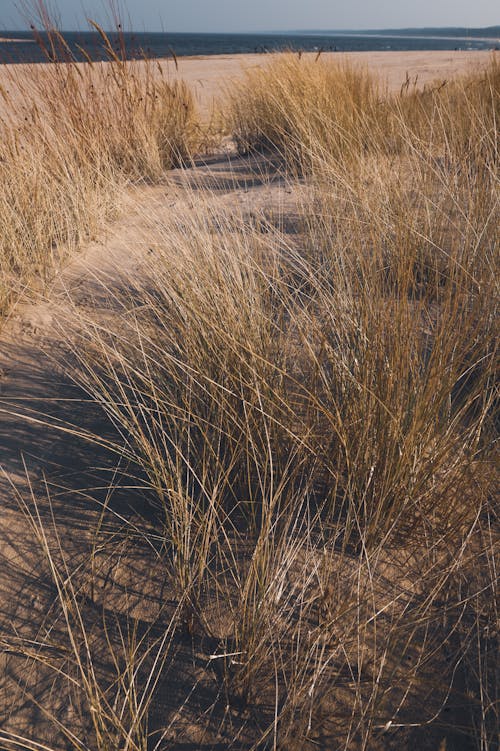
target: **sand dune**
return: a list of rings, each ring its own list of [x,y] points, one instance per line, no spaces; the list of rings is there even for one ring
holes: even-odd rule
[[[127,453],[130,438],[120,422],[112,423],[94,396],[92,380],[86,380],[92,349],[79,361],[79,348],[86,331],[106,338],[127,339],[136,318],[158,293],[153,283],[161,247],[188,247],[198,211],[201,233],[192,237],[220,238],[220,247],[237,245],[240,227],[245,226],[257,249],[273,232],[288,252],[303,241],[304,223],[300,219],[309,186],[287,175],[264,155],[239,156],[227,149],[186,167],[172,170],[158,186],[142,182],[126,191],[119,221],[105,226],[100,234],[65,265],[42,293],[20,301],[1,330],[0,343],[0,744],[1,748],[84,748],[78,739],[95,707],[92,681],[88,701],[77,684],[96,658],[98,689],[105,685],[106,712],[113,718],[127,689],[118,727],[129,725],[128,671],[119,674],[122,655],[132,654],[130,671],[146,710],[148,742],[162,736],[155,748],[214,749],[255,748],[265,722],[274,723],[274,687],[247,708],[245,694],[228,694],[232,676],[244,662],[225,661],[245,653],[234,647],[226,611],[217,612],[222,587],[201,593],[203,623],[175,611],[177,594],[170,577],[171,561],[158,542],[163,531],[149,505],[149,487]],[[460,654],[460,627],[470,643],[490,636],[481,619],[470,623],[469,572],[477,556],[475,536],[464,532],[453,568],[440,570],[440,561],[454,554],[446,537],[447,550],[398,547],[384,558],[378,551],[369,558],[350,550],[343,560],[336,547],[313,550],[315,530],[290,558],[285,576],[266,590],[266,600],[287,596],[285,614],[298,602],[310,619],[302,631],[293,631],[292,653],[299,652],[299,639],[308,639],[304,675],[296,669],[297,695],[305,691],[308,667],[319,665],[336,691],[334,704],[330,687],[322,704],[308,688],[311,705],[302,715],[321,730],[300,734],[290,719],[290,737],[280,749],[339,748],[334,733],[350,732],[351,710],[343,706],[347,700],[363,705],[365,688],[378,699],[379,678],[387,680],[370,750],[472,748],[461,727],[468,722],[461,682],[465,661]],[[373,52],[344,54],[328,53],[324,57],[354,61],[379,74],[393,92],[409,79],[419,87],[487,63],[488,52]],[[265,65],[271,56],[254,54],[166,60],[160,63],[173,78],[183,79],[194,89],[201,110],[207,113],[224,88],[247,70]],[[157,644],[162,645],[151,673],[154,698],[150,705],[140,692]],[[137,340],[157,354],[152,314]],[[373,173],[370,243],[378,230],[376,190],[378,173]],[[298,350],[300,317],[290,325],[290,358]],[[281,636],[274,654],[285,661],[290,644]],[[285,631],[281,618],[262,626],[262,644],[276,624]],[[307,599],[299,600],[293,577],[307,583]],[[453,623],[455,575],[460,582],[456,627]],[[427,718],[435,709],[449,712],[441,725]],[[276,301],[292,277],[291,273],[276,285]],[[411,705],[400,724],[393,722],[404,702]],[[487,571],[494,542],[480,554]],[[140,419],[151,407],[141,391]],[[486,513],[484,540],[494,536]],[[130,373],[143,366],[134,352]],[[0,84],[9,80],[9,66],[0,71]],[[292,386],[304,376],[290,368]],[[257,361],[263,357],[249,347],[243,351]],[[462,214],[467,233],[475,222]],[[491,656],[479,653],[481,670]],[[24,733],[38,741],[22,746]],[[126,747],[137,749],[130,730]],[[354,738],[349,748],[367,748]],[[223,327],[218,323],[207,330],[211,335]],[[301,556],[314,574],[302,569]],[[224,400],[231,390],[223,380]],[[315,334],[325,325],[321,314]],[[446,682],[456,659],[449,688]],[[363,214],[353,229],[362,228]],[[478,495],[488,493],[477,483]],[[111,451],[123,444],[123,454]],[[299,315],[310,317],[309,306]],[[146,362],[156,370],[152,355]],[[389,174],[381,162],[381,176]],[[137,293],[147,292],[146,303]],[[436,470],[431,483],[440,481]],[[374,463],[366,487],[372,482]],[[312,698],[319,710],[313,714]],[[113,740],[106,748],[118,748]],[[318,368],[319,358],[310,361]]]
[[[390,91],[397,91],[405,81],[407,77],[418,86],[423,86],[437,79],[446,80],[457,74],[485,65],[491,57],[491,51],[427,51],[405,52],[386,51],[380,52],[323,53],[322,58],[326,59],[345,60],[366,67],[379,76],[388,86]],[[172,79],[184,79],[193,89],[199,106],[203,111],[208,112],[216,100],[231,82],[243,76],[245,71],[266,65],[273,55],[267,54],[236,54],[201,57],[182,57],[177,59],[177,67],[172,59],[161,60],[160,65]],[[0,68],[0,84],[8,82],[10,77],[8,65]],[[307,53],[304,57],[315,57],[316,53]],[[16,65],[16,76],[21,66]],[[30,66],[25,66],[29,77]]]

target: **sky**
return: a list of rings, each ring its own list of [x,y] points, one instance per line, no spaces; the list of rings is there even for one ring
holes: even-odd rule
[[[122,4],[127,25],[136,31],[225,32],[244,32],[304,29],[365,29],[433,26],[454,26],[479,27],[500,24],[500,8],[498,0],[388,0],[301,0],[126,0]],[[84,29],[86,16],[97,19],[109,28],[109,3],[122,0],[47,0],[53,7],[57,7],[61,27],[67,30]],[[0,29],[14,29],[27,28],[19,8],[33,3],[33,0],[0,0]]]

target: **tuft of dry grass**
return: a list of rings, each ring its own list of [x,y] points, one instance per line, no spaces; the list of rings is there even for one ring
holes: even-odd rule
[[[309,174],[329,164],[331,169],[341,170],[347,166],[352,172],[371,154],[394,156],[416,149],[418,153],[422,148],[437,157],[444,151],[448,157],[475,168],[481,163],[491,170],[498,162],[497,134],[500,93],[500,63],[494,53],[489,64],[480,72],[457,77],[451,81],[439,81],[422,89],[404,85],[398,95],[390,95],[377,78],[365,69],[345,61],[332,62],[287,53],[276,58],[262,68],[248,71],[243,80],[228,89],[223,105],[226,127],[232,132],[240,152],[272,150],[283,158],[288,168],[299,174]]]
[[[349,159],[360,155],[369,147],[373,139],[372,122],[385,107],[384,93],[375,79],[365,70],[347,63],[332,65],[321,58],[314,60],[287,52],[264,67],[246,72],[242,82],[233,84],[227,92],[223,107],[227,124],[241,153],[257,150],[276,150],[290,167],[300,172],[310,172],[319,147],[332,158]]]
[[[494,520],[496,359],[494,315],[495,282],[490,275],[495,250],[493,228],[482,227],[481,254],[473,243],[459,264],[444,245],[425,261],[430,276],[416,279],[413,241],[442,214],[440,208],[412,215],[418,227],[407,227],[408,199],[387,182],[391,211],[378,223],[382,184],[375,180],[346,206],[326,191],[323,179],[298,249],[276,231],[263,235],[242,218],[215,216],[202,206],[185,221],[158,227],[149,275],[124,301],[124,330],[106,330],[89,322],[77,349],[84,353],[80,381],[104,409],[123,438],[113,449],[133,464],[152,496],[165,544],[165,558],[174,591],[184,598],[182,630],[219,640],[212,668],[233,712],[249,706],[258,719],[252,740],[289,748],[387,748],[407,734],[409,747],[439,730],[451,705],[460,704],[464,737],[480,732],[489,749],[497,726],[494,642],[490,637],[498,612],[495,596],[498,531]],[[391,266],[381,264],[381,252],[391,253]],[[387,221],[395,228],[392,244],[387,237]]]
[[[2,186],[0,201],[0,313],[5,313],[23,288],[37,280],[43,284],[63,255],[99,230],[118,209],[120,192],[129,181],[161,179],[166,170],[187,160],[199,146],[202,135],[191,93],[182,81],[171,82],[162,68],[151,60],[127,60],[124,47],[117,53],[106,35],[97,25],[108,60],[104,63],[78,63],[73,60],[63,37],[45,17],[49,43],[47,65],[12,65],[3,67],[0,106],[0,179]]]

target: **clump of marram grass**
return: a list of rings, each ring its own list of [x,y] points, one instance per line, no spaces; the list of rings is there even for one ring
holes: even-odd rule
[[[444,164],[449,165],[451,159],[460,160],[462,171],[487,168],[494,172],[498,166],[498,119],[500,115],[500,61],[498,54],[494,52],[485,68],[443,81],[438,81],[419,90],[402,90],[400,95],[393,98],[392,107],[395,132],[400,129],[399,140],[407,143],[409,134],[416,147],[432,151],[438,164],[444,159]]]
[[[287,52],[262,68],[246,72],[244,80],[229,87],[224,104],[228,127],[233,134],[239,151],[243,153],[254,150],[275,150],[292,169],[307,172],[311,171],[318,147],[334,158],[349,161],[369,149],[375,136],[373,125],[380,109],[386,110],[379,84],[366,70],[344,63],[334,65],[321,59],[313,60]]]
[[[117,209],[120,190],[129,180],[159,180],[165,171],[189,158],[199,145],[201,133],[191,93],[183,82],[170,82],[163,69],[150,60],[126,60],[126,49],[116,52],[106,34],[98,28],[108,60],[104,63],[75,63],[62,35],[51,27],[45,17],[51,52],[48,65],[4,66],[2,73],[0,123],[0,181],[3,189],[0,198],[0,314],[6,311],[21,289],[35,278],[43,282],[51,273],[60,256],[96,232]]]
[[[196,654],[207,639],[213,651],[196,679],[212,686],[214,709],[221,698],[225,707],[215,726],[231,746],[236,725],[244,748],[264,743],[283,748],[416,748],[430,739],[454,741],[463,733],[475,749],[492,748],[496,731],[495,598],[497,539],[491,505],[490,433],[480,440],[493,392],[486,378],[470,384],[467,399],[453,405],[453,386],[462,373],[460,362],[475,350],[465,312],[448,301],[453,292],[461,296],[467,277],[443,293],[441,321],[429,318],[437,303],[434,294],[410,301],[389,291],[375,256],[350,258],[341,246],[318,245],[321,267],[313,256],[291,251],[277,234],[260,235],[243,222],[208,215],[203,208],[188,222],[171,223],[152,244],[150,275],[130,281],[119,331],[83,320],[77,348],[83,367],[77,378],[108,415],[121,437],[110,447],[131,464],[132,484],[147,487],[153,528],[119,514],[119,528],[108,541],[112,510],[99,523],[99,557],[116,555],[136,565],[139,540],[143,565],[159,567],[165,578],[165,603],[176,610],[168,632],[171,696],[177,696],[177,651],[188,635]],[[117,680],[95,669],[102,650],[89,650],[83,663],[78,645],[88,646],[84,617],[75,622],[72,615],[105,603],[102,627],[108,649],[113,570],[103,563],[97,576],[78,559],[74,573],[53,571],[60,589],[52,620],[76,642],[63,653],[65,664],[43,658],[56,686],[70,674],[76,707],[92,706],[94,725],[83,734],[70,727],[83,748],[109,749],[109,744],[126,738],[131,750],[155,747],[145,705],[135,699],[144,694],[149,707],[165,701],[158,693],[161,664],[144,676],[134,666],[148,642],[136,647],[135,617],[125,612]],[[163,708],[158,736],[167,746],[182,739],[185,725],[201,721],[189,692],[180,694],[172,720],[172,699]],[[331,226],[324,220],[309,241],[326,240]],[[493,373],[485,332],[483,367]],[[93,592],[93,604],[84,601],[80,592]],[[36,659],[26,642],[27,665]],[[91,639],[99,639],[95,616]],[[7,728],[0,737],[11,748]]]
[[[363,68],[348,63],[303,57],[289,53],[279,56],[263,67],[247,72],[243,80],[229,88],[224,103],[226,127],[232,132],[240,152],[265,150],[277,153],[291,171],[307,174],[329,165],[337,170],[358,168],[359,162],[374,153],[391,156],[422,148],[432,150],[437,164],[451,155],[462,162],[462,169],[479,168],[484,165],[493,170],[498,163],[497,126],[500,109],[500,65],[495,53],[484,70],[418,90],[403,86],[399,95],[390,95],[378,78]]]

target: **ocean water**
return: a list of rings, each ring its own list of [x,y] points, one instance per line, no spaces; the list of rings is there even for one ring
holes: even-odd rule
[[[424,36],[406,32],[399,33],[337,33],[243,34],[131,33],[124,34],[127,58],[147,57],[156,58],[171,56],[173,51],[177,56],[193,56],[264,52],[288,49],[308,51],[375,51],[394,50],[398,51],[467,49],[478,50],[490,49],[500,46],[500,40],[474,36],[442,35],[442,30],[426,29]],[[0,39],[11,38],[22,41],[0,41],[0,62],[4,64],[23,62],[45,62],[50,49],[46,35],[41,35],[42,44],[35,42],[31,32],[0,32]],[[98,33],[80,32],[65,32],[64,36],[75,59],[83,60],[84,56],[79,48],[83,48],[93,60],[102,60],[108,58]],[[116,34],[109,34],[114,47],[119,51],[120,45]],[[41,49],[44,44],[47,51]]]

